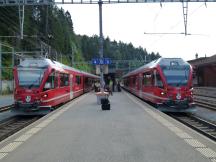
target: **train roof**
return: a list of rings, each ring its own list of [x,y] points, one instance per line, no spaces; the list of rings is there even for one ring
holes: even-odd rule
[[[61,69],[74,71],[80,73],[87,75],[92,77],[99,78],[99,76],[86,72],[79,70],[74,68],[52,60],[44,58],[25,58],[25,59],[21,61],[19,65],[16,67],[35,67],[44,68],[50,66],[56,67]]]
[[[190,66],[190,64],[182,59],[183,58],[161,58],[163,57],[159,58],[150,62],[150,63],[144,65],[140,67],[139,68],[132,71],[123,76],[124,77],[128,77],[126,76],[132,75],[144,70],[145,69],[149,69],[157,67],[158,65],[161,66],[168,66],[173,65],[171,64],[183,66],[188,65]]]

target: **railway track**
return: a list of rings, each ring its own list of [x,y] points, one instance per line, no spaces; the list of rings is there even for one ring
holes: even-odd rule
[[[213,140],[214,141],[216,141],[216,125],[207,121],[204,120],[198,117],[192,115],[184,114],[178,115],[180,114],[167,114],[169,115],[175,119],[179,121],[184,124],[200,133]]]
[[[12,104],[13,105],[9,105],[1,107],[0,108],[0,112],[2,112],[10,110],[14,105]]]
[[[17,116],[13,117],[7,119],[3,121],[1,121],[0,128],[0,141],[1,141],[8,137],[17,132],[23,128],[34,122],[40,118],[39,116],[33,117],[15,117]]]
[[[216,110],[216,88],[214,87],[194,87],[194,100],[197,105],[207,108],[211,109]]]

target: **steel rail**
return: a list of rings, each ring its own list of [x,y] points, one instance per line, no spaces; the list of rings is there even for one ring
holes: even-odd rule
[[[197,106],[202,106],[200,107],[210,109],[216,111],[216,106],[209,104],[205,102],[195,101],[195,102]]]
[[[13,108],[14,105],[12,104],[13,105],[9,105],[1,107],[0,108],[0,113],[6,111],[11,110],[9,109]]]
[[[194,101],[197,105],[202,106],[206,108],[207,108],[211,109],[216,110],[216,88],[212,87],[194,87]]]
[[[183,114],[185,115],[173,114],[167,114],[170,116],[184,124],[200,133],[213,140],[214,141],[216,141],[216,125],[205,120],[193,115]]]
[[[5,139],[15,133],[27,126],[34,122],[40,118],[39,116],[33,117],[18,117],[14,116],[14,117],[9,118],[2,121],[1,120],[0,129],[0,141],[4,140]]]

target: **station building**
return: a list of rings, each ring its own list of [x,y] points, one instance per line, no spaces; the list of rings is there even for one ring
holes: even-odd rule
[[[214,55],[210,57],[205,57],[197,58],[193,60],[189,60],[188,62],[193,66],[194,71],[193,78],[194,86],[205,87],[216,87],[216,55]]]

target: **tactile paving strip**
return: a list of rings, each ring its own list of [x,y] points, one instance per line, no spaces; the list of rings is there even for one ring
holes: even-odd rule
[[[215,153],[212,149],[208,148],[196,148],[196,151],[197,149],[200,153],[209,158],[213,158],[216,159],[216,151]]]
[[[179,132],[177,133],[176,134],[176,135],[183,139],[192,139],[194,137],[192,137],[188,134],[184,132]]]
[[[30,138],[32,135],[33,134],[25,134],[23,135],[22,135],[14,140],[14,141],[18,141],[23,142]]]
[[[0,153],[0,159],[4,158],[8,153]]]
[[[10,143],[1,149],[0,150],[1,153],[8,153],[12,151],[18,147],[18,146],[22,144],[22,142],[13,142],[11,143]]]
[[[206,148],[206,146],[200,142],[195,139],[184,139],[185,141],[186,142],[193,147],[198,148]]]
[[[31,129],[24,134],[34,134],[41,130],[41,128],[33,128]]]

